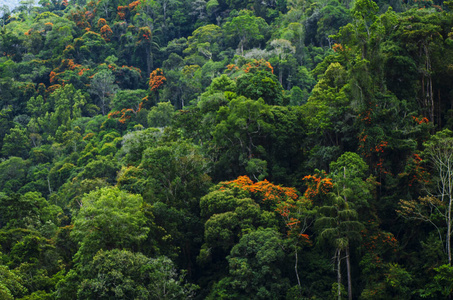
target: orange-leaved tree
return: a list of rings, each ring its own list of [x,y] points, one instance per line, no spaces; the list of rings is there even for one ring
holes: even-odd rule
[[[264,207],[274,211],[281,216],[286,228],[289,247],[294,248],[295,260],[295,271],[298,283],[300,287],[300,280],[297,269],[298,261],[298,250],[300,246],[306,245],[311,243],[308,235],[306,232],[311,224],[314,215],[311,209],[312,204],[310,200],[303,197],[299,197],[297,190],[293,188],[278,186],[266,180],[254,182],[247,176],[239,176],[237,179],[230,181],[220,183],[220,189],[224,189],[230,187],[237,187],[250,193],[252,197],[261,202]]]
[[[150,90],[154,92],[157,91],[158,88],[163,85],[166,80],[166,78],[163,73],[163,70],[159,68],[158,68],[153,71],[150,74],[149,78],[148,83]]]
[[[125,124],[127,120],[133,117],[136,117],[143,107],[144,103],[148,100],[147,91],[138,89],[136,90],[123,90],[118,92],[113,99],[111,105],[113,109],[113,112],[109,113],[108,118],[117,118],[120,123]]]
[[[101,35],[106,41],[110,41],[111,36],[112,38],[113,32],[110,27],[110,26],[106,24],[107,25],[102,26],[100,30]]]
[[[303,179],[306,185],[306,190],[304,193],[304,198],[308,200],[313,203],[319,201],[330,192],[332,191],[333,185],[332,179],[328,177],[325,171],[316,170],[314,175],[306,175]]]
[[[156,97],[156,102],[158,102],[158,98],[159,96],[157,91],[165,82],[167,80],[163,73],[163,69],[158,68],[153,71],[150,74],[148,82],[149,87],[150,91],[154,93]]]

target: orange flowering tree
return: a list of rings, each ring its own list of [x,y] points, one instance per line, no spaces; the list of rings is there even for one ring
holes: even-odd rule
[[[124,6],[118,6],[117,9],[117,14],[119,19],[121,20],[125,20],[126,18],[126,13],[127,15],[129,11],[129,7],[126,5]]]
[[[274,69],[270,63],[270,62],[263,59],[257,60],[255,59],[250,62],[247,63],[242,66],[242,70],[246,73],[255,73],[259,71],[263,71],[267,72],[274,73]]]
[[[97,23],[98,28],[101,28],[105,25],[107,25],[107,21],[103,18],[100,18]]]
[[[109,41],[113,34],[113,32],[110,27],[110,26],[106,24],[107,25],[102,26],[100,30],[100,33],[103,38],[107,41]]]
[[[389,142],[385,140],[377,140],[373,134],[366,134],[365,128],[359,135],[359,145],[358,147],[360,152],[364,157],[369,159],[373,166],[374,172],[381,177],[382,175],[389,174],[391,175],[391,172],[385,167],[384,162],[384,154],[387,147],[389,147]],[[369,123],[369,116],[365,116],[365,123]]]
[[[240,76],[241,74],[248,73],[256,73],[261,71],[266,72],[272,74],[274,73],[274,69],[269,61],[262,59],[256,60],[258,59],[252,59],[252,60],[245,63],[241,65],[230,64],[226,66],[226,68],[225,72],[229,74],[237,73],[234,77]]]
[[[108,114],[108,119],[117,119],[121,124],[125,124],[130,118],[138,116],[137,115],[141,110],[144,104],[148,99],[148,97],[145,90],[120,90],[115,96],[112,100],[112,105],[113,111]]]
[[[429,122],[429,121],[426,117],[422,117],[418,118],[419,117],[412,116],[412,117],[414,121],[415,122],[420,125],[423,124],[428,124]]]
[[[332,179],[328,177],[325,171],[316,170],[315,175],[306,175],[303,179],[306,185],[306,189],[304,193],[304,197],[308,200],[313,203],[320,203],[325,196],[332,190],[333,186]]]
[[[77,63],[75,63],[73,58],[61,59],[60,65],[52,70],[49,75],[49,83],[52,85],[60,84],[59,85],[73,84],[77,88],[84,87],[89,84],[90,76],[94,74],[94,71],[87,67]]]
[[[70,20],[75,22],[77,27],[81,29],[91,28],[92,12],[87,10],[85,7],[82,11],[82,9],[77,9],[71,10],[71,11],[68,17],[69,19]]]
[[[163,73],[163,70],[159,68],[158,68],[153,71],[150,74],[149,78],[148,83],[150,90],[154,92],[158,90],[157,89],[163,85],[166,80],[166,78]]]
[[[109,113],[108,116],[109,119],[118,119],[118,122],[122,123],[120,124],[125,124],[129,119],[133,117],[136,113],[134,110],[129,108],[130,109],[128,109],[125,108],[120,111],[114,111]]]
[[[239,176],[236,180],[220,183],[220,189],[233,186],[245,191],[251,194],[253,198],[260,202],[265,207],[274,211],[281,217],[285,225],[287,233],[289,247],[294,249],[295,259],[295,273],[300,287],[300,281],[297,269],[298,261],[298,252],[300,245],[311,245],[310,236],[306,233],[312,223],[314,212],[311,208],[313,204],[304,197],[300,197],[294,188],[282,187],[265,180],[254,183],[248,176]]]
[[[299,277],[297,272],[298,258],[298,253],[300,246],[311,244],[309,236],[306,232],[311,224],[313,215],[310,201],[298,196],[298,192],[293,188],[278,186],[266,180],[254,182],[247,176],[240,176],[236,179],[231,181],[222,182],[217,185],[215,192],[210,193],[210,197],[203,198],[200,203],[203,215],[209,214],[220,218],[219,209],[213,207],[221,207],[235,210],[235,205],[227,204],[226,199],[232,196],[236,198],[244,198],[244,203],[240,202],[243,206],[246,202],[250,209],[255,205],[265,209],[262,213],[263,216],[268,215],[267,220],[272,220],[271,216],[280,216],[286,228],[288,247],[294,250],[295,256],[295,270],[298,281],[300,285]],[[255,204],[246,201],[249,197],[253,199]],[[267,227],[273,224],[262,224]]]
[[[249,193],[252,198],[259,202],[260,205],[270,210],[275,212],[282,217],[286,227],[288,236],[298,235],[303,241],[309,241],[308,235],[304,234],[307,228],[308,228],[306,220],[300,220],[301,211],[311,206],[310,201],[300,197],[294,188],[283,187],[274,184],[266,180],[254,182],[247,176],[239,176],[237,179],[230,181],[219,183],[220,189],[236,187]]]
[[[265,204],[268,208],[275,209],[278,204],[285,200],[289,198],[294,200],[298,199],[297,191],[293,188],[282,187],[278,185],[273,184],[266,180],[260,181],[255,183],[247,176],[240,176],[236,179],[231,181],[222,182],[219,184],[221,189],[228,187],[237,187],[250,193],[255,199],[259,200],[263,204]]]
[[[135,1],[131,2],[128,6],[130,11],[133,11],[139,4],[140,6],[141,1]]]

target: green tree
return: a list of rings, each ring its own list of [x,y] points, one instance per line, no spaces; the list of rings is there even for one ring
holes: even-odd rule
[[[357,209],[368,206],[368,199],[372,189],[372,185],[364,180],[365,172],[367,169],[365,162],[355,153],[345,152],[337,161],[330,164],[331,174],[335,184],[333,189],[337,191],[328,195],[332,204],[323,206],[319,208],[321,215],[316,221],[315,225],[320,231],[320,238],[335,247],[335,257],[337,276],[337,293],[338,299],[341,299],[341,259],[346,258],[348,290],[348,298],[352,299],[351,257],[350,248],[352,243],[361,240],[360,230],[364,228],[363,224],[358,221]]]
[[[420,81],[419,82],[419,88],[418,101],[419,105],[423,110],[424,115],[432,122],[436,121],[435,116],[436,112],[435,103],[435,83],[433,74],[435,73],[433,64],[437,61],[441,64],[445,64],[442,53],[437,52],[438,48],[443,48],[442,28],[438,22],[427,15],[421,14],[415,14],[406,20],[402,18],[401,22],[406,25],[408,29],[401,32],[399,36],[409,47],[407,48],[417,62]],[[441,57],[436,59],[436,55]],[[441,120],[438,116],[437,121]]]
[[[236,85],[236,90],[237,94],[255,100],[262,98],[266,104],[273,105],[283,105],[287,104],[283,92],[283,88],[276,76],[269,72],[259,70],[259,71],[245,74],[237,78]]]
[[[331,196],[331,205],[326,205],[320,208],[321,216],[316,220],[315,225],[316,227],[320,228],[320,238],[331,244],[335,249],[334,260],[335,258],[337,277],[337,295],[339,300],[342,300],[341,289],[342,284],[341,267],[341,261],[345,258],[347,258],[348,281],[348,295],[349,299],[352,299],[351,289],[349,289],[349,285],[352,285],[350,274],[350,262],[349,258],[350,252],[350,244],[354,241],[360,240],[360,230],[364,227],[361,223],[357,221],[358,217],[357,212],[349,207],[348,203],[341,195]]]
[[[349,12],[345,6],[343,5],[345,1],[341,1],[331,0],[320,10],[320,18],[317,23],[316,39],[320,45],[326,45],[327,41],[329,48],[333,46],[332,44],[331,35],[335,34],[341,27],[347,25],[350,20],[350,16]],[[348,6],[348,4],[345,5]]]
[[[10,129],[9,134],[6,134],[3,140],[2,154],[8,157],[11,156],[19,156],[25,159],[28,155],[28,152],[30,148],[30,141],[28,137],[25,129],[18,125],[14,126],[16,127]]]
[[[23,296],[27,293],[27,289],[22,285],[22,279],[18,275],[13,272],[6,266],[0,264],[0,296],[2,299],[9,300]]]
[[[143,130],[133,131],[126,134],[122,137],[122,143],[121,154],[124,155],[124,163],[128,165],[138,165],[141,161],[143,153],[146,149],[151,147],[155,145],[161,140],[162,133],[159,129],[153,128],[149,128]]]
[[[38,229],[49,221],[55,225],[59,225],[58,215],[62,213],[61,207],[49,204],[46,199],[45,200],[39,192],[28,192],[23,195],[15,194],[8,196],[2,195],[0,202],[0,207],[4,212],[0,218],[0,228],[5,228],[9,229],[16,228],[33,228]]]
[[[47,110],[48,112],[48,102],[45,102],[42,95],[38,95],[37,97],[32,97],[28,102],[27,100],[27,105],[26,109],[28,113],[30,113],[32,117],[40,117],[44,115]]]
[[[151,108],[148,114],[148,125],[152,127],[159,127],[161,128],[169,126],[171,124],[174,113],[175,115],[174,106],[169,102],[159,102],[155,107]]]
[[[244,47],[248,45],[249,43],[258,42],[264,38],[264,37],[261,33],[266,31],[268,25],[267,24],[264,19],[257,17],[253,16],[252,12],[245,10],[241,10],[238,16],[233,18],[230,22],[225,23],[224,29],[228,37],[233,40],[239,40],[238,47],[241,55],[245,54],[244,53]]]
[[[186,141],[181,140],[178,142],[174,142],[149,148],[144,151],[141,164],[138,168],[145,171],[147,183],[144,195],[145,199],[153,203],[158,201],[185,212],[197,216],[199,209],[199,198],[204,195],[211,182],[210,178],[207,174],[207,160],[202,154],[199,147],[193,145]]]
[[[143,201],[141,195],[133,195],[115,188],[108,187],[95,190],[84,196],[81,200],[81,205],[79,213],[74,217],[74,228],[70,236],[78,243],[80,247],[76,257],[77,261],[84,263],[88,262],[100,249],[111,250],[116,248],[123,249],[139,250],[141,242],[146,239],[149,229],[144,226],[146,219],[141,207]]]
[[[44,56],[49,55],[49,56],[58,57],[65,49],[68,46],[74,42],[74,36],[76,36],[76,24],[66,18],[62,17],[56,18],[54,17],[48,22],[52,22],[52,30],[48,31],[45,36],[44,50],[40,54]]]
[[[331,228],[324,229],[321,233],[321,238],[334,239],[333,243],[337,248],[338,257],[336,258],[338,263],[338,268],[337,272],[341,272],[339,260],[341,260],[341,251],[345,251],[346,264],[347,268],[348,296],[352,300],[352,288],[350,243],[361,239],[359,232],[364,227],[362,223],[358,222],[358,216],[357,211],[360,211],[363,215],[369,206],[368,201],[370,200],[373,189],[373,177],[369,180],[365,181],[365,176],[368,166],[358,154],[350,152],[346,152],[336,160],[330,164],[330,174],[335,184],[334,189],[337,189],[337,194],[334,203],[331,207],[321,207],[321,211],[326,210],[330,214],[317,220],[318,224],[326,222],[330,222]],[[341,286],[341,279],[338,279],[338,286]]]
[[[268,228],[266,229],[259,229],[244,235],[240,240],[238,244],[233,247],[228,257],[229,269],[229,276],[223,279],[215,285],[209,299],[244,299],[248,298],[259,299],[281,299],[289,285],[288,279],[284,277],[281,271],[281,266],[284,265],[285,258],[285,254],[281,246],[282,241],[278,233],[273,229]]]
[[[435,267],[436,274],[429,284],[424,288],[419,290],[420,295],[424,298],[428,298],[429,297],[433,299],[445,297],[449,298],[453,292],[452,277],[453,279],[453,267],[450,265],[442,265],[436,268]]]
[[[177,142],[170,142],[156,145],[145,150],[139,168],[128,174],[135,177],[129,179],[125,176],[121,178],[122,183],[133,183],[129,186],[143,188],[143,195],[146,202],[153,204],[151,209],[156,219],[156,224],[163,227],[173,239],[175,245],[181,249],[180,260],[190,274],[198,247],[201,242],[202,230],[199,215],[199,200],[207,191],[211,183],[211,179],[207,174],[208,167],[206,158],[202,154],[200,148],[187,141],[181,140]]]
[[[204,229],[204,243],[197,260],[205,266],[208,262],[212,265],[222,265],[226,263],[225,258],[232,248],[246,233],[251,232],[259,228],[271,228],[278,222],[275,214],[266,210],[262,207],[266,205],[266,200],[259,197],[255,200],[251,199],[254,195],[238,183],[243,179],[246,179],[247,184],[253,182],[245,176],[241,176],[237,181],[231,182],[224,182],[211,188],[211,191],[200,199],[201,216],[205,220]],[[258,193],[259,187],[254,187],[253,190]],[[265,181],[264,186],[270,182]],[[267,195],[266,190],[262,193]]]
[[[140,253],[135,253],[125,250],[114,249],[109,251],[100,250],[86,266],[82,267],[81,274],[83,279],[77,292],[77,299],[123,299],[127,298],[140,299],[189,299],[194,296],[195,286],[184,282],[184,276],[177,273],[174,263],[167,257],[160,257],[153,259],[147,257]]]
[[[117,111],[121,111],[123,109],[132,109],[136,114],[141,108],[141,104],[143,103],[146,96],[146,90],[137,89],[139,90],[121,90],[117,92],[112,100],[111,106],[113,110]]]
[[[69,84],[59,88],[52,93],[49,100],[50,105],[54,105],[54,111],[49,114],[47,118],[44,118],[43,122],[49,122],[45,125],[51,130],[56,131],[60,126],[64,126],[67,129],[71,122],[76,119],[82,117],[82,110],[87,102],[85,97],[82,94],[81,90],[76,90],[72,84]]]
[[[6,160],[0,163],[0,188],[3,193],[10,194],[14,192],[18,192],[21,187],[25,184],[26,180],[26,176],[29,166],[29,162],[18,157],[11,156]]]
[[[345,129],[344,118],[337,118],[341,115],[347,114],[350,109],[348,105],[350,101],[347,92],[348,88],[345,68],[340,63],[333,63],[326,70],[323,77],[318,82],[314,88],[308,101],[304,106],[307,116],[308,127],[316,137],[322,136],[325,141],[335,145],[339,145],[341,141],[341,134]]]
[[[100,34],[93,31],[88,31],[81,36],[81,37],[74,39],[74,48],[76,51],[76,58],[81,61],[86,60],[92,60],[99,63],[104,61],[107,56],[111,55],[111,44],[108,44],[104,38]],[[64,31],[61,33],[65,33]]]
[[[116,178],[119,168],[115,161],[111,155],[107,156],[100,156],[95,160],[92,161],[85,165],[84,170],[79,176],[85,179],[90,179],[101,178],[112,184],[116,182]]]
[[[184,51],[184,53],[190,56],[199,56],[201,53],[201,56],[208,60],[212,59],[213,55],[217,54],[219,52],[219,48],[220,40],[222,32],[220,27],[213,24],[202,26],[196,29],[188,39],[188,47]]]
[[[151,29],[153,27],[148,25],[147,27],[140,27],[138,31],[137,40],[136,44],[139,48],[144,50],[145,54],[146,63],[147,69],[146,68],[147,74],[150,74],[154,67],[154,49],[159,48],[159,45],[157,44],[155,36]],[[153,3],[155,1],[148,1]]]
[[[217,113],[217,124],[212,133],[216,147],[219,152],[219,160],[217,163],[218,167],[224,168],[224,164],[230,165],[231,169],[223,169],[223,172],[232,173],[233,177],[242,174],[249,161],[253,158],[259,158],[259,155],[263,154],[263,148],[259,142],[265,135],[269,129],[270,125],[266,121],[266,116],[270,115],[269,106],[265,104],[262,99],[256,100],[252,100],[241,96],[231,100],[228,106],[221,106]],[[229,178],[224,174],[223,178]],[[235,164],[231,165],[232,160]]]
[[[351,11],[354,18],[354,23],[355,30],[357,34],[357,38],[358,44],[362,46],[362,58],[367,58],[367,44],[372,34],[371,27],[377,18],[377,13],[379,9],[378,5],[374,1],[366,0],[360,0],[355,2],[354,6]]]

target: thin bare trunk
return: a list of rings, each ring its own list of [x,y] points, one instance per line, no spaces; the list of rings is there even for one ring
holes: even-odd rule
[[[449,202],[448,206],[447,231],[447,247],[448,259],[448,263],[451,267],[451,209],[452,199],[450,195],[450,204]]]
[[[297,279],[299,287],[300,289],[301,285],[300,280],[297,268],[298,262],[298,258],[297,247],[295,247],[295,266],[294,266]]]
[[[49,177],[47,177],[48,188],[49,190],[49,194],[52,194],[52,189],[50,183]]]
[[[346,257],[347,271],[348,289],[348,299],[351,300],[352,300],[352,283],[351,276],[350,259],[349,250],[349,246],[347,246],[346,249]]]
[[[337,262],[337,288],[338,300],[341,300],[341,249],[337,249],[337,256],[336,254]]]
[[[105,98],[103,94],[101,97],[101,105],[102,115],[105,115]]]
[[[352,300],[352,281],[351,276],[350,259],[349,244],[346,248],[346,257],[347,271],[348,289],[348,299],[351,300]],[[346,172],[346,167],[344,167],[344,174],[343,178],[344,178],[343,190],[345,190]],[[345,193],[344,195],[344,199],[347,204],[347,198]]]
[[[439,130],[441,129],[441,100],[440,89],[438,89],[438,101],[437,118],[437,122]]]
[[[447,185],[448,201],[449,199],[448,208],[446,221],[447,223],[447,229],[446,244],[449,265],[451,265],[452,261],[451,246],[451,213],[453,201],[453,197],[452,193],[453,189],[452,174],[453,170],[451,168],[452,164],[450,160],[452,159],[452,158],[451,154],[447,159],[445,166],[447,167],[446,174]]]
[[[428,77],[428,85],[427,90],[428,94],[427,97],[429,109],[430,119],[430,121],[434,123],[434,108],[433,85],[431,73],[431,65],[430,60],[428,47],[426,45],[424,46],[426,61],[426,70]]]
[[[151,52],[149,48],[147,48],[146,50],[146,54],[147,70],[147,71],[148,76],[151,72],[151,67],[152,69],[151,63],[152,65],[151,58]]]
[[[422,92],[420,101],[421,103],[419,104],[423,107],[423,111],[424,110],[426,106],[425,105],[425,78],[424,74],[422,74],[421,81]]]
[[[249,133],[249,141],[248,152],[248,156],[249,160],[252,159],[253,155],[252,154],[252,146],[253,144],[252,137]]]

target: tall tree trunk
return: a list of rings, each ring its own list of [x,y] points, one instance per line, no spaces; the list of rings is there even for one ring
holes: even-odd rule
[[[52,194],[53,191],[52,190],[50,182],[49,176],[47,176],[47,180],[48,186],[49,194]]]
[[[105,97],[103,94],[101,97],[101,109],[102,115],[105,115]]]
[[[451,243],[451,213],[453,201],[453,195],[450,194],[449,197],[449,202],[447,216],[447,239],[446,237],[447,247],[448,260],[450,267],[452,264]],[[451,180],[449,182],[451,185]]]
[[[434,97],[433,88],[433,82],[431,74],[429,76],[429,88],[430,88],[429,92],[430,110],[430,116],[433,123],[434,125],[435,123],[434,115],[435,109]]]
[[[428,76],[427,89],[427,93],[428,93],[427,97],[429,109],[430,121],[434,123],[434,106],[433,87],[433,83],[431,73],[431,64],[429,55],[429,51],[427,45],[424,45],[425,54],[426,60],[426,71]]]
[[[348,290],[348,299],[351,300],[352,300],[352,283],[351,276],[350,263],[350,259],[349,244],[346,248],[346,256],[347,272]],[[343,191],[345,190],[346,172],[346,167],[344,167],[344,172],[343,179],[344,177]],[[344,199],[347,204],[347,198],[345,193],[344,195]]]
[[[425,78],[424,74],[422,74],[421,81],[422,92],[420,102],[420,104],[423,108],[422,107],[423,111],[424,111],[426,107],[425,98],[426,100],[425,91]]]
[[[300,290],[301,285],[299,276],[297,268],[298,262],[298,257],[297,248],[295,245],[295,267],[294,265],[297,280],[299,288]]]
[[[149,48],[146,48],[146,59],[147,67],[147,71],[148,77],[151,73],[151,63],[152,65],[151,59],[151,55],[150,51],[151,52]]]
[[[438,100],[437,117],[437,122],[438,128],[440,131],[441,127],[441,100],[440,89],[438,89]]]
[[[337,255],[336,253],[337,263],[337,290],[338,300],[341,300],[341,249],[337,249]]]
[[[348,289],[348,299],[351,300],[352,300],[352,285],[351,274],[350,261],[349,246],[347,246],[346,249],[346,257],[347,271]]]

